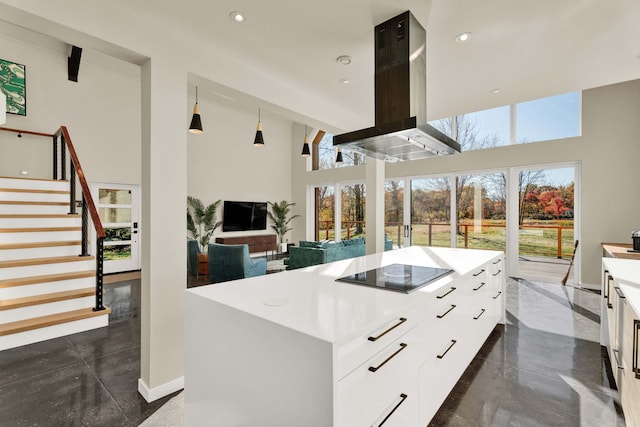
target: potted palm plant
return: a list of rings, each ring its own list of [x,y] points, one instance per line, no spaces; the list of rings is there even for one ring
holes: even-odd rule
[[[272,223],[271,228],[276,232],[281,248],[281,252],[286,252],[286,242],[284,242],[284,237],[286,233],[292,229],[289,225],[291,221],[300,215],[290,215],[291,211],[290,207],[295,205],[295,203],[291,203],[284,200],[280,202],[268,202],[270,209],[268,212],[268,216]]]
[[[197,198],[188,195],[187,202],[187,229],[191,235],[199,244],[203,252],[205,252],[209,243],[211,237],[216,229],[221,225],[221,221],[217,221],[217,210],[222,200],[218,200],[205,207],[203,203]]]

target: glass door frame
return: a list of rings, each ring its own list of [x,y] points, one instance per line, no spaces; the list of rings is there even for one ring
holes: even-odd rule
[[[520,277],[519,268],[519,190],[518,185],[519,179],[519,175],[522,171],[567,168],[574,168],[574,240],[580,240],[581,222],[581,162],[565,162],[563,163],[528,165],[509,168],[507,182],[507,241],[506,262],[507,274],[510,276]],[[573,267],[569,277],[577,284],[581,284],[581,247],[579,244],[575,256]]]

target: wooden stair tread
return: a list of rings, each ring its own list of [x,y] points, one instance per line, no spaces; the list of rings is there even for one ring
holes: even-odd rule
[[[13,322],[2,324],[0,324],[0,336],[8,335],[27,331],[56,325],[103,315],[108,315],[111,311],[107,306],[104,310],[94,312],[92,308],[88,308],[61,313]]]
[[[0,187],[0,192],[13,192],[26,193],[49,194],[69,194],[69,191],[61,190],[54,190],[38,189],[16,188],[4,188]]]
[[[82,229],[81,227],[77,227],[37,227],[15,228],[0,228],[0,233],[7,233],[28,232],[56,232],[77,231],[81,231]]]
[[[96,257],[92,255],[78,256],[80,255],[70,255],[68,256],[49,257],[37,258],[31,258],[15,260],[0,261],[0,268],[20,267],[25,266],[30,266],[46,264],[51,264],[83,261],[92,260]]]
[[[64,218],[81,218],[81,214],[75,213],[77,214],[0,214],[0,219],[43,219]]]
[[[1,301],[0,302],[0,310],[7,310],[43,304],[79,298],[90,296],[94,296],[96,291],[95,288],[81,288],[83,289],[78,289],[31,296]]]
[[[76,279],[88,277],[95,277],[96,274],[95,269],[75,272],[43,275],[0,280],[0,288],[9,288],[9,287],[26,285],[44,283],[66,280]]]
[[[68,180],[51,179],[45,178],[26,177],[22,176],[0,176],[0,179],[6,179],[11,180],[15,179],[24,180],[34,181],[53,182],[68,182]]]
[[[37,205],[54,206],[58,206],[69,205],[69,202],[63,202],[41,201],[22,201],[10,200],[8,201],[2,200],[1,199],[0,204],[15,205]]]
[[[47,247],[68,246],[72,246],[81,245],[81,240],[73,240],[71,241],[62,241],[40,242],[12,243],[6,244],[0,244],[0,250],[25,249],[38,248]]]

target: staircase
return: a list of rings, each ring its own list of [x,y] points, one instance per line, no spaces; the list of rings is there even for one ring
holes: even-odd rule
[[[93,255],[81,256],[82,220],[80,214],[69,214],[69,181],[0,177],[0,350],[7,349],[101,327],[108,326],[109,309],[94,311],[96,296],[96,261]]]

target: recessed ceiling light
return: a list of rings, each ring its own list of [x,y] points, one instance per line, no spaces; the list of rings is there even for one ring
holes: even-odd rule
[[[339,80],[341,81],[340,82],[344,84],[348,84],[350,83],[350,79],[348,78],[343,78]]]
[[[346,55],[341,55],[336,58],[336,62],[341,65],[350,65],[352,61],[352,59],[350,56]]]
[[[501,92],[501,89],[499,88],[495,88],[490,91],[493,94],[497,94]]]
[[[25,170],[21,170],[20,173],[20,175],[28,175],[29,173],[29,172]]]
[[[470,40],[471,36],[471,33],[469,32],[463,32],[465,33],[461,33],[456,36],[456,41],[461,43]]]
[[[245,18],[245,17],[242,12],[238,11],[232,11],[229,15],[230,19],[234,21],[239,23],[244,22]]]

